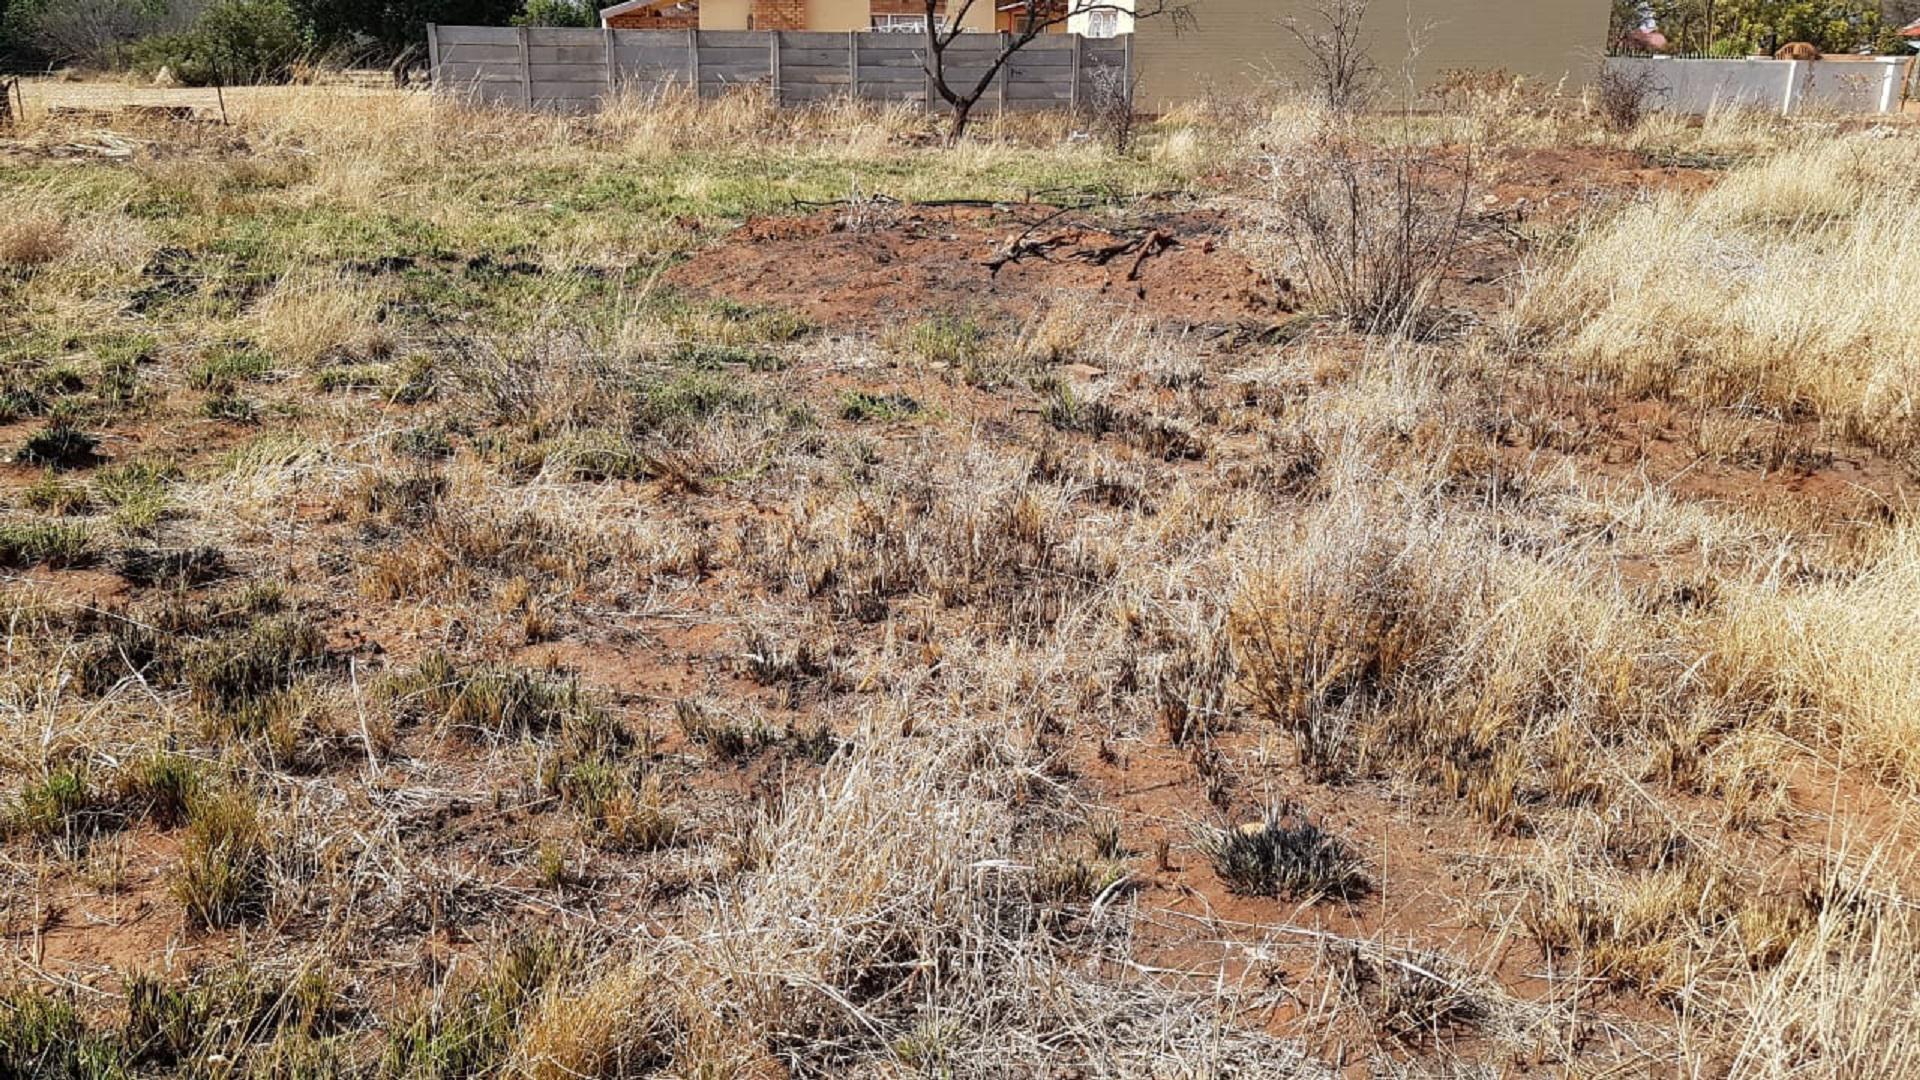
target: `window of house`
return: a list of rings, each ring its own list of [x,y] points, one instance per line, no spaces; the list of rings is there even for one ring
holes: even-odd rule
[[[1111,9],[1088,11],[1084,36],[1091,38],[1112,38],[1118,36],[1120,31],[1119,20],[1119,12]]]
[[[924,33],[926,29],[926,16],[922,14],[873,14],[871,18],[871,29],[880,32],[915,33]],[[936,29],[944,30],[944,20],[937,20]]]

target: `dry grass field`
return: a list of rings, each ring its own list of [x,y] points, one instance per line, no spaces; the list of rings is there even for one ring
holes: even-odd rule
[[[1283,99],[1217,103],[1157,119],[1120,153],[1058,116],[994,120],[947,148],[934,117],[875,108],[772,112],[754,99],[633,101],[578,120],[471,111],[416,95],[309,88],[230,97],[228,123],[32,113],[0,148],[0,1078],[956,1077],[1920,1077],[1920,821],[1920,247],[1920,134],[1906,122],[1654,117],[1615,131],[1585,102],[1478,81],[1416,116],[1335,116]]]

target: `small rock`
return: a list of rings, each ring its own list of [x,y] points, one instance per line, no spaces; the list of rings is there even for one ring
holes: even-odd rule
[[[169,66],[162,66],[155,75],[153,81],[153,86],[170,88],[180,86],[179,81]]]

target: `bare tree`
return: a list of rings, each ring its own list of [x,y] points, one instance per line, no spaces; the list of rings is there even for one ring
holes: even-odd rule
[[[1023,0],[1015,16],[1015,29],[999,35],[999,47],[978,76],[971,78],[950,68],[948,50],[964,34],[967,15],[979,5],[997,13],[995,0],[924,0],[926,53],[923,61],[931,90],[950,107],[949,142],[962,138],[972,113],[1007,64],[1020,51],[1051,29],[1077,16],[1106,12],[1135,20],[1164,16],[1180,24],[1192,21],[1191,3],[1179,0]]]
[[[1136,116],[1134,105],[1138,76],[1122,67],[1106,64],[1093,64],[1087,74],[1087,88],[1080,111],[1100,139],[1116,152],[1123,153],[1130,149],[1133,140]]]
[[[1378,72],[1363,36],[1369,0],[1319,0],[1312,10],[1312,25],[1303,25],[1298,18],[1289,17],[1282,24],[1304,50],[1314,90],[1328,107],[1343,112],[1357,109],[1366,104],[1374,90]]]
[[[139,0],[50,0],[31,15],[29,35],[58,63],[102,64],[110,52],[117,46],[147,35],[185,30],[205,5],[199,0],[176,0],[160,3],[144,3]]]

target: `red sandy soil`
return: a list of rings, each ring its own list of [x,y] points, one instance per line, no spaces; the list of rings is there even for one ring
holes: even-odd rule
[[[1066,211],[1037,204],[1004,208],[893,206],[872,212],[872,223],[854,222],[850,211],[825,211],[798,218],[756,218],[666,275],[667,282],[702,292],[797,310],[831,329],[871,329],[937,312],[1028,317],[1067,298],[1120,301],[1159,318],[1201,324],[1267,324],[1283,319],[1293,309],[1289,292],[1263,280],[1244,255],[1228,247],[1229,224],[1217,213],[1157,209],[1128,213],[1122,221],[1098,210]],[[1152,253],[1141,259],[1138,246],[1115,250],[1157,236]],[[995,267],[1016,243],[1032,249]]]

